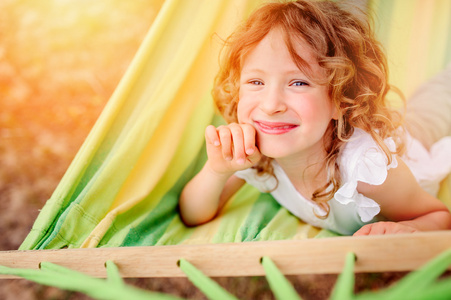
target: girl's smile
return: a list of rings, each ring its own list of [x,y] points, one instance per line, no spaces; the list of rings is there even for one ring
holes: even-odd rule
[[[255,124],[257,128],[256,129],[261,132],[265,134],[276,135],[284,134],[290,132],[295,129],[299,127],[299,125],[290,123],[280,122],[276,122],[260,121],[254,120],[253,124]]]

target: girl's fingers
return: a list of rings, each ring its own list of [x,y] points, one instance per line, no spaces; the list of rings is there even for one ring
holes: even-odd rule
[[[366,230],[364,231],[365,235],[381,235],[386,233],[385,227],[384,227],[382,222],[376,222],[378,223],[374,223],[366,225]]]
[[[218,146],[220,146],[220,141],[218,133],[216,129],[217,128],[212,125],[210,125],[206,128],[205,133],[206,142],[217,147]]]
[[[233,158],[233,153],[232,146],[233,148],[232,138],[232,134],[228,126],[221,126],[217,128],[218,136],[219,134],[220,143],[222,146],[222,154],[224,159],[230,162]]]
[[[228,126],[232,135],[233,149],[233,157],[238,165],[244,165],[246,161],[246,156],[244,142],[244,135],[243,130],[241,126],[235,123],[233,123]]]
[[[371,231],[371,227],[367,225],[360,228],[360,229],[353,234],[353,236],[360,236],[369,235],[370,231]]]
[[[242,124],[241,127],[243,132],[244,140],[244,146],[246,155],[251,155],[255,153],[255,151],[259,151],[256,147],[256,133],[255,129],[252,125],[248,124]]]
[[[248,124],[239,124],[233,123],[225,126],[220,126],[217,128],[211,125],[206,128],[205,132],[205,136],[207,143],[207,148],[210,158],[216,157],[218,160],[221,156],[225,161],[233,162],[239,165],[245,165],[249,163],[255,164],[262,157],[256,145],[256,133],[254,128]]]
[[[242,124],[242,125],[244,136],[245,152],[247,156],[247,160],[253,165],[254,165],[260,160],[262,156],[257,146],[256,145],[256,133],[255,129],[252,125],[248,124]]]

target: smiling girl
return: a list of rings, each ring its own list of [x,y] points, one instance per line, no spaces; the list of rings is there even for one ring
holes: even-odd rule
[[[343,234],[364,235],[446,229],[451,228],[451,216],[445,205],[421,188],[416,179],[421,169],[410,171],[408,161],[415,161],[416,150],[409,146],[408,156],[403,155],[405,140],[412,141],[411,137],[401,130],[402,120],[399,114],[388,107],[386,95],[389,90],[386,59],[367,21],[353,10],[343,9],[336,2],[322,1],[297,1],[284,3],[272,3],[259,8],[227,41],[227,51],[215,84],[213,93],[216,105],[229,125],[217,127],[208,126],[205,133],[208,159],[204,167],[185,187],[180,198],[180,212],[185,224],[190,226],[205,223],[212,219],[232,195],[246,182],[265,192],[270,192],[279,203],[305,222]],[[437,142],[451,150],[450,137]],[[447,162],[451,170],[451,158]]]

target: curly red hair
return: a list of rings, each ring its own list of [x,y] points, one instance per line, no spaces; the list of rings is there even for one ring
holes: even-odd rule
[[[329,182],[314,193],[312,198],[328,213],[330,209],[328,203],[340,186],[341,182],[339,167],[337,161],[341,150],[356,128],[360,128],[370,134],[387,156],[389,164],[393,156],[383,140],[393,136],[398,145],[398,154],[402,151],[403,145],[399,129],[402,123],[402,115],[389,107],[386,96],[391,88],[400,94],[398,90],[389,85],[388,80],[387,60],[382,47],[375,37],[368,16],[356,7],[343,7],[339,2],[298,0],[293,2],[266,4],[254,12],[226,41],[221,68],[216,78],[213,95],[217,107],[227,122],[237,122],[237,104],[239,100],[239,83],[241,69],[248,53],[273,29],[278,29],[283,33],[285,42],[294,62],[311,80],[328,85],[330,98],[337,109],[339,115],[338,120],[332,120],[326,133],[330,137],[324,145],[327,155],[325,166],[329,173]],[[300,38],[311,47],[320,67],[325,71],[326,79],[315,77],[308,64],[295,50],[294,46]],[[256,167],[259,173],[269,173],[273,175],[270,158],[265,157]]]

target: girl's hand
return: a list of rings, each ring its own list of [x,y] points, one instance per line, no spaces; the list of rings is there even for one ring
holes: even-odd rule
[[[359,182],[357,188],[358,192],[375,201],[380,205],[381,210],[380,214],[392,222],[379,222],[365,225],[353,235],[369,235],[380,234],[409,233],[419,231],[426,231],[447,230],[451,229],[451,216],[450,212],[445,204],[422,189],[409,169],[407,165],[403,162],[401,158],[397,157],[398,167],[389,169],[385,182],[380,185],[372,185],[365,183]]]
[[[368,224],[359,229],[353,236],[372,235],[390,234],[409,233],[418,232],[419,230],[411,226],[406,225],[401,222],[375,222],[377,223]]]
[[[206,128],[205,134],[208,159],[207,164],[209,168],[217,174],[226,175],[231,175],[237,171],[246,169],[256,164],[261,158],[261,154],[256,145],[256,132],[254,127],[248,124],[242,124],[232,123],[225,126],[221,126],[217,128],[211,125]]]

